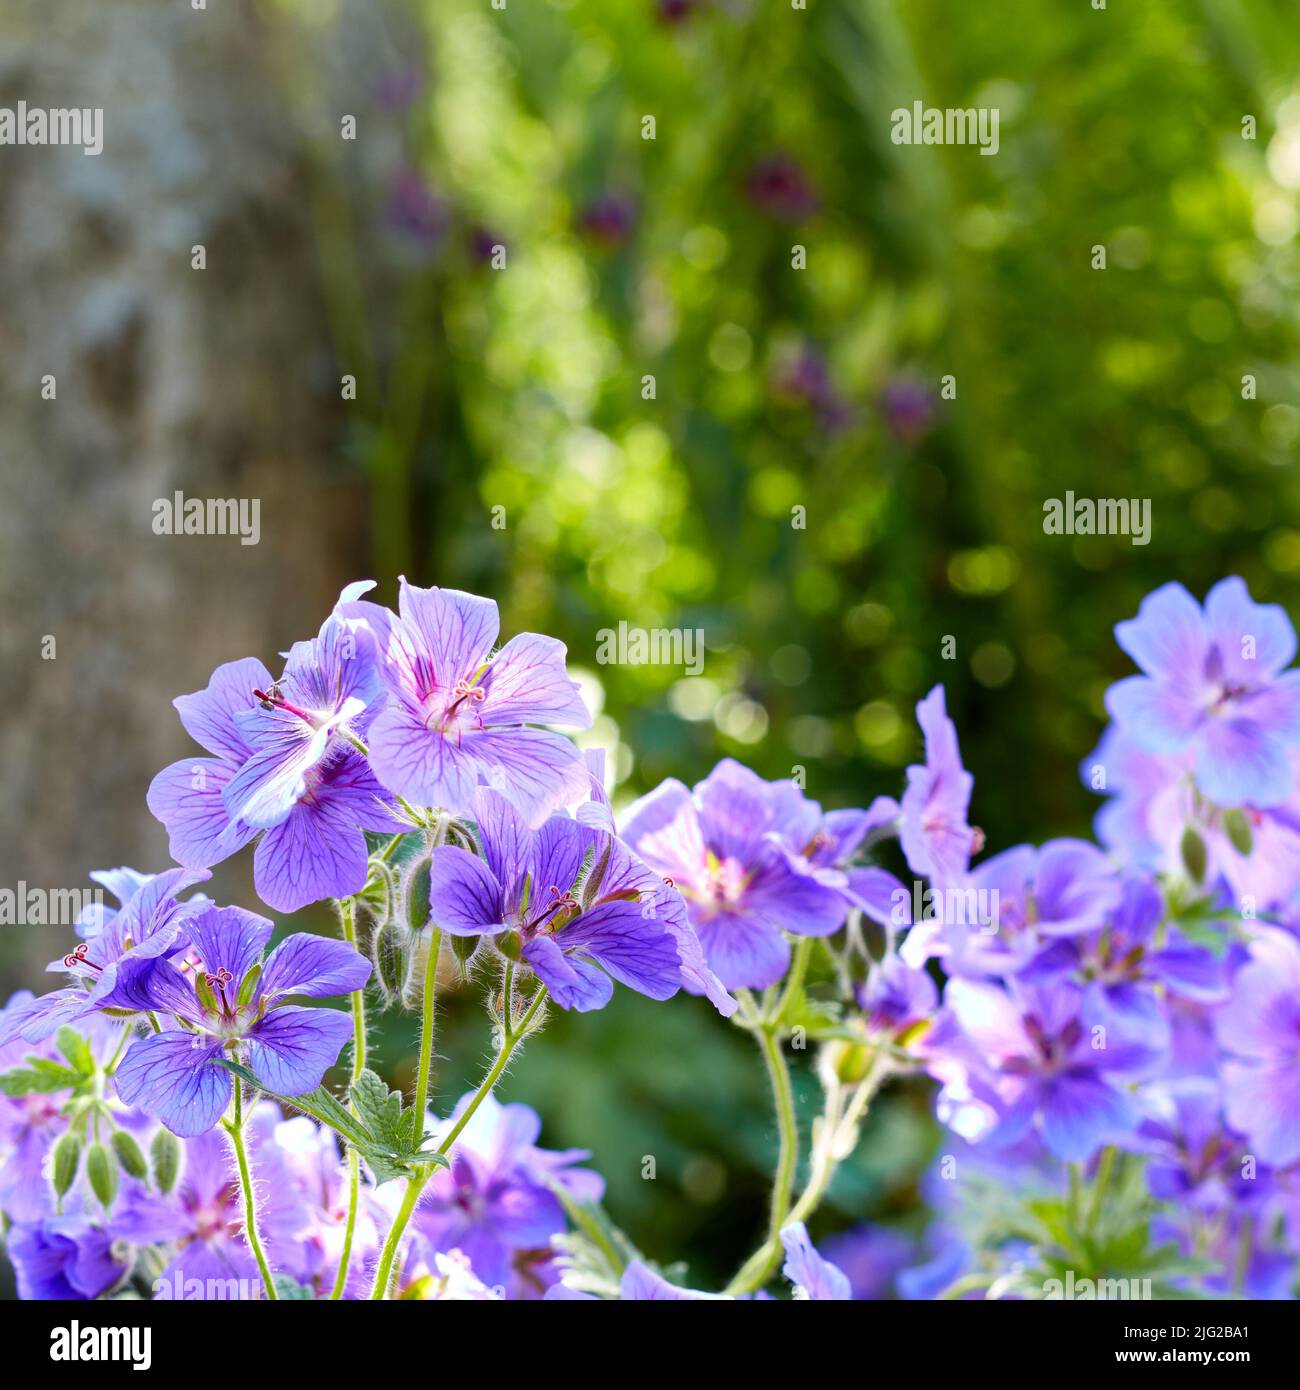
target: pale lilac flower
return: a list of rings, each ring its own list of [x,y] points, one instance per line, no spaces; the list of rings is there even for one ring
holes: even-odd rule
[[[345,605],[341,611],[364,613],[379,638],[390,701],[369,730],[370,762],[380,780],[391,790],[422,805],[465,814],[479,785],[490,786],[513,804],[532,826],[539,825],[549,812],[583,796],[588,780],[578,749],[566,738],[540,724],[588,728],[591,720],[576,685],[566,674],[564,644],[534,633],[519,634],[493,655],[500,625],[495,602],[453,589],[417,588],[401,580],[398,618],[371,603]]]
[[[837,871],[821,867],[790,845],[788,834],[793,815],[790,798],[800,795],[788,782],[767,783],[732,759],[724,759],[693,791],[671,778],[627,811],[622,833],[635,852],[681,892],[710,966],[727,988],[764,988],[784,976],[791,953],[785,933],[825,937],[842,927],[850,905],[847,877]],[[811,806],[810,834],[815,833],[821,812]]]
[[[1203,611],[1182,585],[1169,582],[1143,599],[1137,618],[1116,625],[1116,638],[1145,674],[1122,679],[1107,692],[1107,709],[1122,731],[1148,752],[1192,755],[1198,787],[1214,804],[1270,806],[1285,800],[1294,784],[1287,748],[1300,742],[1300,670],[1286,670],[1296,655],[1296,631],[1281,606],[1254,604],[1242,579],[1232,576],[1211,588]]]

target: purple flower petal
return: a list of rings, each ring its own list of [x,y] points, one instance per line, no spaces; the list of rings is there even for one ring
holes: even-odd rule
[[[169,852],[178,864],[193,867],[210,867],[240,849],[256,835],[256,828],[240,824],[232,826],[224,798],[225,791],[238,769],[234,764],[203,758],[194,758],[169,765],[154,777],[147,792],[147,804],[151,814],[165,826],[169,835]]]
[[[325,1072],[337,1061],[339,1051],[352,1034],[352,1019],[342,1010],[281,1006],[271,1011],[247,1035],[250,1070],[270,1089],[286,1096],[300,1095],[313,1090],[320,1085]]]
[[[173,703],[187,732],[203,747],[221,759],[242,764],[250,751],[235,721],[236,714],[250,709],[255,703],[253,689],[267,689],[273,678],[261,662],[253,658],[247,658],[216,667],[205,690],[175,698]]]
[[[438,926],[452,934],[472,936],[497,933],[504,928],[505,904],[502,886],[484,862],[466,851],[455,846],[441,846],[432,855],[430,874],[430,899],[433,919]]]
[[[258,999],[271,999],[284,994],[323,997],[346,994],[364,987],[371,975],[371,965],[354,947],[345,941],[298,932],[282,941],[267,959],[256,990]]]
[[[603,971],[579,958],[566,956],[552,937],[538,936],[524,947],[523,957],[549,990],[552,997],[560,1007],[580,1012],[592,1011],[604,1007],[613,995],[613,982]]]
[[[1143,598],[1137,618],[1117,623],[1115,633],[1118,644],[1149,677],[1180,677],[1203,668],[1207,645],[1201,611],[1195,600],[1181,584],[1170,582]]]
[[[816,1251],[802,1221],[784,1227],[780,1232],[780,1239],[786,1255],[783,1274],[796,1288],[796,1295],[810,1300],[829,1301],[850,1301],[853,1296],[848,1276]]]
[[[133,1043],[114,1074],[118,1095],[126,1104],[136,1106],[181,1137],[197,1136],[212,1128],[222,1116],[231,1098],[231,1075],[214,1062],[223,1053],[222,1043],[207,1036],[180,1031],[150,1035]]]
[[[533,633],[521,633],[512,638],[491,661],[481,683],[486,695],[480,713],[485,725],[498,726],[529,723],[562,725],[580,728],[590,728],[591,716],[581,698],[579,686],[566,675],[566,646],[558,640]]]

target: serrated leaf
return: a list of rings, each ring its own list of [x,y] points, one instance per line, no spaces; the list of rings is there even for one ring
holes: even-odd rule
[[[93,1054],[88,1040],[69,1025],[63,1025],[55,1035],[56,1046],[72,1068],[81,1075],[87,1077],[93,1075],[96,1069]]]
[[[373,1079],[361,1087],[368,1104],[377,1105],[384,1117],[384,1133],[376,1134],[372,1130],[359,1103],[357,1115],[353,1115],[324,1086],[303,1095],[285,1096],[268,1088],[246,1067],[227,1058],[215,1058],[212,1063],[222,1066],[268,1096],[315,1119],[336,1131],[369,1164],[378,1186],[395,1178],[411,1177],[414,1167],[429,1164],[450,1166],[446,1155],[414,1150],[412,1146],[399,1141],[401,1094],[388,1091],[381,1079],[372,1072],[362,1072]],[[396,1097],[398,1112],[391,1131],[387,1128],[388,1100],[378,1102],[379,1089],[388,1097]]]
[[[390,1090],[377,1074],[368,1069],[362,1071],[351,1084],[350,1094],[359,1117],[372,1137],[396,1151],[411,1147],[402,1133],[402,1098],[399,1092]]]
[[[26,1059],[32,1064],[28,1069],[20,1068],[0,1073],[0,1094],[11,1097],[17,1097],[33,1094],[50,1094],[79,1086],[86,1079],[81,1073],[48,1060],[34,1057]]]

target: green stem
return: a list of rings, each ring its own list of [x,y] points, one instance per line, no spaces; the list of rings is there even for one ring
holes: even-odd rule
[[[794,1206],[781,1218],[781,1225],[770,1230],[764,1242],[746,1262],[724,1291],[731,1296],[757,1291],[770,1279],[781,1258],[780,1228],[806,1221],[817,1209],[842,1161],[855,1147],[859,1127],[872,1099],[889,1073],[889,1057],[882,1052],[862,1081],[858,1083],[846,1106],[842,1087],[835,1081],[828,1088],[824,1113],[815,1129],[811,1168],[807,1184]]]
[[[1103,1150],[1099,1163],[1087,1219],[1087,1229],[1090,1233],[1096,1228],[1101,1216],[1116,1162],[1117,1152],[1114,1145],[1108,1145]]]
[[[236,1078],[233,1089],[233,1120],[225,1121],[225,1127],[231,1139],[237,1161],[245,1211],[245,1238],[256,1260],[265,1288],[268,1300],[278,1300],[279,1296],[263,1250],[257,1223],[257,1209],[243,1135],[242,1086]]]
[[[777,1168],[771,1196],[769,1228],[769,1239],[777,1238],[788,1214],[798,1160],[799,1135],[789,1071],[780,1039],[774,1028],[766,1027],[759,1031],[757,1039],[765,1061],[773,1094],[780,1145]]]
[[[413,1105],[417,1129],[422,1132],[427,1106],[429,1082],[434,1044],[434,1033],[436,1018],[437,969],[442,941],[442,930],[434,927],[431,931],[423,983],[423,995],[421,1041],[414,1101]]]
[[[349,1202],[342,1249],[335,1283],[330,1295],[331,1300],[340,1300],[346,1287],[360,1196],[360,1159],[355,1149],[348,1145],[349,1189]],[[352,1082],[356,1081],[366,1065],[366,1032],[365,991],[364,986],[350,995],[354,1029],[352,1060]],[[357,943],[355,904],[351,898],[339,901],[340,924],[344,940],[355,948]],[[356,1113],[354,1104],[351,1110]]]
[[[531,1025],[546,999],[547,989],[542,986],[516,1028],[511,1028],[507,1020],[503,1022],[502,1039],[496,1058],[468,1106],[437,1148],[436,1153],[446,1156],[483,1101],[494,1089],[518,1044],[531,1030]],[[432,1175],[434,1168],[431,1164],[427,1173],[407,1180],[407,1186],[402,1204],[385,1239],[370,1296],[370,1300],[382,1300],[387,1297],[395,1260],[403,1237],[424,1186]]]

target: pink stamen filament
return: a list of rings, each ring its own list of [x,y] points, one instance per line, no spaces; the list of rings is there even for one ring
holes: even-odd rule
[[[282,709],[295,715],[310,724],[315,724],[315,719],[307,712],[289,703],[277,692],[267,692],[254,688],[252,694],[265,705],[273,708]]]

